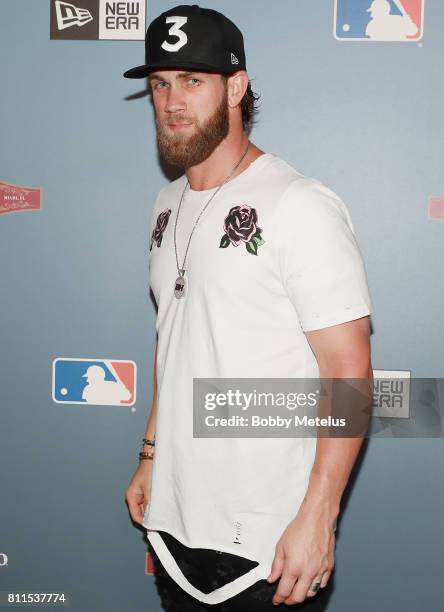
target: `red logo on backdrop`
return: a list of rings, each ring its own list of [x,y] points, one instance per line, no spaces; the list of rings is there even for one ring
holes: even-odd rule
[[[146,552],[145,567],[145,574],[153,576],[155,573],[154,565],[152,556],[150,552]]]
[[[429,201],[428,217],[431,219],[444,219],[444,197],[436,196],[430,196]]]
[[[41,210],[41,194],[42,190],[39,188],[24,187],[0,181],[0,214],[29,210]]]

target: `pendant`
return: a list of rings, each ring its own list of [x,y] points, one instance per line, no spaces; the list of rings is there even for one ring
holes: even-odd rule
[[[184,274],[185,270],[180,270],[180,274],[177,278],[175,282],[174,293],[175,297],[179,299],[183,297],[185,294],[185,286],[186,282],[185,281]]]

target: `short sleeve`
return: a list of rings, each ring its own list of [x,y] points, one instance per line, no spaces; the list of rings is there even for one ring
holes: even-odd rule
[[[373,310],[364,262],[356,241],[352,221],[346,205],[334,192],[317,180],[305,177],[294,181],[285,192],[277,204],[278,244],[278,255],[280,274],[288,296],[295,308],[303,331],[311,331],[357,319],[370,314]]]

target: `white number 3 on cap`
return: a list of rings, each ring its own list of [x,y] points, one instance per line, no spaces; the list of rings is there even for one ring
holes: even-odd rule
[[[166,41],[163,42],[161,46],[164,50],[173,52],[177,51],[187,43],[188,39],[186,33],[179,29],[188,21],[188,17],[184,16],[167,16],[166,19],[166,23],[173,23],[173,24],[168,31],[169,36],[177,36],[179,40],[173,44]]]

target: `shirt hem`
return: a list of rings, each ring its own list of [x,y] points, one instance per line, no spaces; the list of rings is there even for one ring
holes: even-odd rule
[[[243,575],[209,593],[204,593],[192,585],[183,574],[162,538],[157,530],[147,528],[147,537],[168,574],[174,579],[177,584],[189,594],[201,602],[211,604],[218,604],[236,595],[249,587],[259,580],[264,579],[269,575],[268,569],[260,563]]]
[[[372,309],[366,304],[363,304],[354,308],[349,308],[335,313],[329,316],[309,319],[307,320],[301,321],[301,326],[304,331],[311,331],[343,323],[357,319],[372,313]]]

